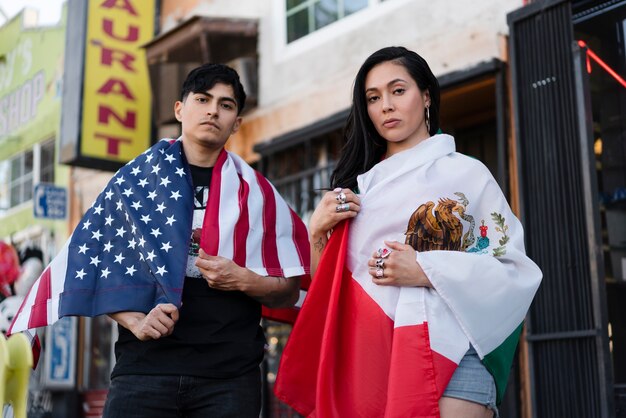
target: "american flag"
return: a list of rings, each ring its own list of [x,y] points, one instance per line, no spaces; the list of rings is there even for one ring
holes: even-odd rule
[[[188,166],[184,158],[181,140],[162,140],[118,171],[84,216],[69,239],[32,287],[9,328],[8,334],[52,324],[61,317],[70,315],[93,316],[122,311],[149,312],[157,303],[171,303],[180,306],[191,233],[193,206],[193,187]],[[309,245],[305,226],[266,179],[234,154],[222,151],[214,168],[203,226],[201,246],[209,254],[227,257],[259,274],[288,277],[309,274]]]

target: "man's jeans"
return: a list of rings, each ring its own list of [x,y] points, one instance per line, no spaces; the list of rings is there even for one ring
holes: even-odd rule
[[[206,418],[210,417],[221,418],[259,418],[261,404],[261,383],[260,370],[257,368],[246,374],[232,379],[218,379],[183,376],[122,375],[114,378],[111,383],[104,410],[103,418]]]

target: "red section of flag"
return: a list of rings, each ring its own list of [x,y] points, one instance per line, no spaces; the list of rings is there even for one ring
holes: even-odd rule
[[[429,335],[427,322],[419,325],[398,327],[394,331],[392,355],[388,379],[389,384],[385,417],[439,417],[438,402],[453,373],[457,366],[454,362],[430,349]]]
[[[234,235],[234,253],[233,260],[238,266],[246,266],[246,259],[247,251],[246,246],[249,228],[248,196],[250,187],[240,174],[239,177],[240,184],[239,195],[239,204],[240,216],[235,226]]]
[[[334,231],[321,259],[306,300],[283,354],[275,388],[277,396],[303,414],[320,417],[335,416],[348,417],[383,417],[386,405],[386,399],[393,333],[393,323],[352,278],[345,265],[348,233],[348,223],[342,223]]]
[[[48,325],[48,302],[51,297],[51,285],[50,281],[51,277],[51,269],[47,268],[39,279],[40,283],[38,288],[33,307],[32,307],[28,325],[29,329]]]
[[[262,314],[263,318],[279,322],[293,324],[296,320],[299,312],[299,308],[272,309],[262,305]]]
[[[292,236],[302,265],[306,267],[307,274],[310,272],[310,251],[302,251],[302,249],[310,248],[308,240],[308,232],[303,222],[301,222],[297,214],[290,208],[291,221],[294,226]],[[310,284],[310,275],[307,275],[307,281],[300,286],[304,289],[308,289]]]
[[[276,395],[305,416],[322,417],[427,417],[432,418],[439,417],[438,401],[457,364],[431,351],[426,323],[395,328],[392,320],[355,280],[345,264],[348,241],[348,223],[341,223],[334,231],[325,250],[303,307],[283,353],[275,388]]]
[[[33,367],[32,365],[33,370],[36,369],[40,356],[41,352],[41,343],[39,338],[36,334],[31,342],[31,343],[33,358]]]
[[[275,392],[278,398],[289,404],[302,414],[306,416],[315,411],[317,385],[322,354],[322,340],[325,336],[326,321],[328,321],[331,302],[331,297],[336,296],[340,286],[343,267],[337,269],[338,275],[329,268],[325,272],[324,266],[331,264],[323,262],[331,253],[338,254],[341,247],[347,245],[347,236],[345,223],[341,223],[334,231],[320,262],[314,279],[304,304],[305,309],[301,311],[298,321],[291,334],[281,358],[281,364],[275,386]]]
[[[215,256],[218,254],[220,240],[219,239],[219,220],[221,192],[222,174],[222,169],[227,159],[227,154],[225,150],[222,150],[213,169],[209,195],[202,228],[201,242],[201,246],[208,255]]]
[[[266,266],[268,274],[272,276],[282,276],[282,269],[275,266],[280,266],[280,262],[278,256],[278,251],[276,243],[276,205],[273,188],[270,184],[260,173],[256,172],[257,180],[264,199],[263,214],[263,241],[262,250],[263,264]]]

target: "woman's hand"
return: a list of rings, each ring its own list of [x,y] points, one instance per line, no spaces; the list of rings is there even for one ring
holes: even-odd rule
[[[328,234],[340,221],[352,218],[356,216],[360,210],[360,198],[349,189],[336,188],[332,191],[326,192],[317,206],[309,221],[309,230],[311,246],[311,275],[313,277],[322,253],[328,241]]]
[[[372,258],[368,261],[369,271],[374,283],[378,285],[416,287],[431,287],[433,286],[416,259],[416,252],[410,245],[401,243],[396,241],[385,241],[385,245],[392,250],[388,255],[382,257],[378,250],[373,253]]]
[[[318,238],[324,236],[336,226],[340,221],[355,217],[360,210],[360,198],[349,189],[336,188],[332,191],[326,192],[317,206],[309,221],[309,230],[312,238]]]

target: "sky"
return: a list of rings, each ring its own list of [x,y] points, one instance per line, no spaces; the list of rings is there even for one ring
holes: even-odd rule
[[[57,23],[59,21],[63,4],[65,0],[0,0],[0,26],[4,24],[7,21],[1,12],[3,12],[10,19],[17,14],[24,8],[27,7],[35,9],[39,11],[39,25],[48,25]]]

